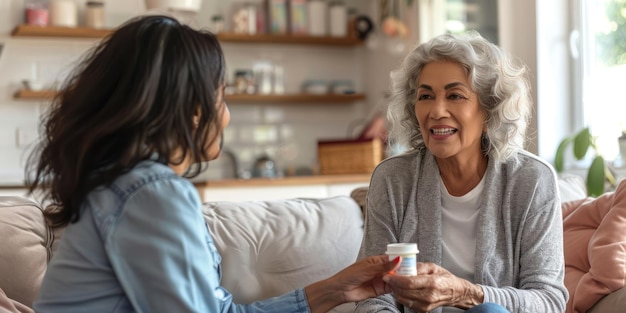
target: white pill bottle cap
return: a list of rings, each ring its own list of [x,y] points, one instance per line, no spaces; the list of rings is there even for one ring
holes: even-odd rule
[[[418,248],[416,243],[395,243],[393,244],[388,244],[386,253],[389,257],[389,260],[392,260],[399,256],[403,258],[400,266],[395,271],[396,275],[407,276],[417,276],[416,256],[419,252]]]
[[[416,254],[420,253],[419,252],[418,248],[416,243],[395,243],[393,244],[388,244],[386,254],[391,255]]]

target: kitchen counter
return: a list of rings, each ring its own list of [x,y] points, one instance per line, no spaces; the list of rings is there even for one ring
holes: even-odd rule
[[[321,184],[325,185],[353,183],[363,183],[368,184],[371,176],[370,174],[353,174],[349,175],[323,175],[301,176],[293,176],[277,178],[262,178],[240,179],[213,180],[202,182],[193,182],[198,187],[210,188],[214,187],[218,188],[231,187],[266,187],[289,186],[295,186],[316,185]]]

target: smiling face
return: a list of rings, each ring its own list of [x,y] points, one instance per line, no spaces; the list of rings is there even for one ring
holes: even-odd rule
[[[471,89],[465,69],[458,63],[441,61],[437,61],[426,64],[417,80],[417,96],[415,104],[415,114],[420,126],[425,145],[438,159],[456,158],[460,160],[466,160],[481,157],[481,137],[485,127],[485,113],[480,107],[477,94]]]

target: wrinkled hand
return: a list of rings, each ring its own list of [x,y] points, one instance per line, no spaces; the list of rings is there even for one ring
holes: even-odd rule
[[[393,292],[397,301],[410,308],[418,312],[428,312],[440,306],[453,306],[465,309],[470,308],[478,304],[483,302],[484,295],[481,287],[471,283],[454,275],[445,269],[433,263],[418,263],[418,272],[417,276],[411,276],[385,275],[384,280],[387,284],[388,292]]]
[[[337,281],[340,285],[343,291],[346,302],[360,301],[369,298],[378,296],[387,293],[383,276],[397,269],[401,261],[401,257],[389,262],[387,255],[379,255],[377,256],[371,256],[358,261],[336,274],[331,278]]]

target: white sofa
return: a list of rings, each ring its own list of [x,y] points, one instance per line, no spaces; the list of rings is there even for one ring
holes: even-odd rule
[[[363,217],[361,209],[364,204],[367,188],[360,188],[352,192],[352,197],[344,196],[321,199],[291,199],[257,202],[208,202],[203,207],[205,219],[215,239],[216,244],[223,258],[223,286],[233,293],[235,302],[245,303],[278,295],[329,276],[355,260],[363,232]],[[47,261],[51,258],[62,235],[60,231],[52,231],[47,227],[42,214],[42,208],[36,203],[24,198],[14,197],[0,197],[0,287],[8,297],[20,303],[30,306],[37,293],[46,268]],[[626,288],[622,288],[599,301],[589,313],[623,313],[626,307]],[[563,201],[584,198],[586,194],[583,180],[576,176],[560,178],[559,185]],[[333,312],[352,312],[354,304],[344,304],[334,309]],[[0,300],[0,313],[4,311]]]
[[[353,262],[356,258],[363,233],[363,218],[361,208],[354,199],[348,196],[338,196],[321,199],[288,199],[272,201],[241,202],[208,202],[203,205],[204,217],[214,237],[216,245],[222,256],[223,286],[232,293],[236,303],[246,303],[275,296],[330,276]],[[30,306],[36,296],[48,263],[62,237],[62,230],[53,231],[44,223],[43,210],[37,203],[22,197],[0,197],[0,289],[12,300]],[[344,304],[334,309],[335,312],[352,312],[354,304]],[[0,298],[0,312],[4,313],[2,303]]]

